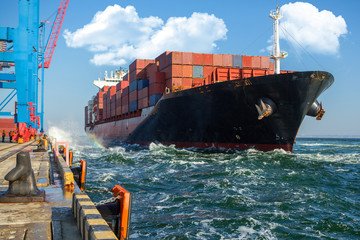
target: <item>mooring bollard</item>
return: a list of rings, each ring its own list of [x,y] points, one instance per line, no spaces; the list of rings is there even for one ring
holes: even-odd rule
[[[9,181],[9,186],[8,190],[4,193],[0,195],[0,202],[4,203],[19,202],[41,202],[45,200],[45,192],[38,189],[36,185],[36,182],[33,170],[31,164],[30,156],[29,152],[19,152],[16,157],[16,166],[5,176],[5,180]]]

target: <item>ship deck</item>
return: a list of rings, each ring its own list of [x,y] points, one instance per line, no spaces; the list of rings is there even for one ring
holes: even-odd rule
[[[8,182],[3,178],[9,171],[15,167],[16,163],[16,153],[20,151],[30,151],[31,162],[37,183],[38,188],[45,191],[45,202],[17,203],[0,203],[0,239],[77,239],[81,239],[76,222],[73,216],[71,208],[72,204],[72,195],[73,191],[69,191],[63,190],[61,180],[57,181],[60,172],[50,168],[51,163],[50,161],[49,152],[32,152],[36,147],[35,141],[31,141],[23,144],[11,143],[0,143],[0,192],[6,191],[8,187]],[[54,177],[55,181],[51,182]]]

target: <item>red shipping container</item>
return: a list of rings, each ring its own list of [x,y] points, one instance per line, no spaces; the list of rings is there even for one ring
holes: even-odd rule
[[[187,78],[192,78],[193,76],[193,66],[191,65],[182,65],[182,77]]]
[[[149,96],[149,87],[146,87],[146,88],[139,90],[138,91],[138,99],[141,99]]]
[[[172,92],[179,91],[183,89],[182,78],[173,78],[166,80],[166,88],[167,88]]]
[[[266,70],[254,69],[253,72],[253,77],[263,76],[266,75]]]
[[[124,114],[128,113],[129,107],[128,105],[123,105],[122,104],[121,109],[122,114]]]
[[[131,82],[137,79],[146,79],[147,75],[146,70],[146,68],[142,69],[137,69],[134,71],[130,73],[130,82]]]
[[[149,98],[147,97],[145,98],[139,99],[138,102],[138,109],[141,109],[149,107]]]
[[[165,82],[165,73],[163,72],[155,72],[155,75],[151,76],[149,80],[149,83],[150,85],[156,83],[160,83],[164,84]]]
[[[129,78],[129,82],[134,82],[132,81],[136,80],[136,71],[132,71],[134,72],[130,72]]]
[[[203,77],[206,78],[210,75],[211,75],[214,69],[212,66],[204,66],[203,69]]]
[[[193,53],[191,52],[183,52],[182,55],[182,64],[187,65],[192,65],[193,63]]]
[[[129,94],[129,101],[132,102],[137,100],[138,98],[137,99],[138,91],[136,90],[132,92]]]
[[[222,55],[220,54],[213,54],[213,66],[223,66],[222,57]]]
[[[205,84],[205,80],[202,78],[194,78],[193,81],[192,85],[193,87],[197,87],[201,86]]]
[[[124,77],[123,76],[123,81],[129,81],[129,73],[126,73]]]
[[[203,54],[199,53],[193,53],[193,64],[196,65],[203,65]]]
[[[261,68],[264,69],[269,69],[270,67],[270,58],[266,56],[261,56]]]
[[[261,57],[259,56],[252,56],[251,59],[252,57],[251,66],[253,68],[261,68]]]
[[[89,116],[88,106],[86,106],[85,109],[85,124],[86,126],[89,122],[88,116]],[[0,124],[0,125],[3,129],[4,127],[5,126]]]
[[[127,96],[129,93],[129,87],[125,87],[122,92],[123,97],[124,96]]]
[[[209,66],[213,66],[213,54],[203,54],[203,65],[206,66],[204,65]]]
[[[154,76],[157,71],[158,73],[158,68],[156,64],[157,63],[151,63],[153,64],[149,64],[146,69],[146,78],[149,79]]]
[[[210,76],[209,74],[205,80],[205,84],[207,85],[212,83],[212,77],[213,73],[210,74]]]
[[[270,70],[273,71],[274,71],[274,62],[270,62]]]
[[[122,96],[121,91],[118,91],[116,94],[116,106],[120,106],[121,104],[121,98]]]
[[[266,73],[266,75],[274,75],[274,71],[272,70],[267,70]]]
[[[182,52],[178,52],[172,51],[173,52],[169,52],[166,57],[166,61],[168,65],[176,64],[180,64],[181,66],[182,62]]]
[[[116,86],[116,90],[118,93],[118,91],[123,89],[128,86],[129,86],[129,82],[127,81],[120,81]]]
[[[101,92],[107,92],[109,88],[109,86],[104,86],[101,90]]]
[[[243,56],[242,60],[243,68],[251,68],[252,66],[252,57],[250,56]]]
[[[218,68],[216,69],[217,81],[220,82],[229,80],[229,69],[227,68]]]
[[[155,59],[156,62],[159,62],[159,69],[160,71],[166,67],[168,66],[167,59],[166,57],[169,52],[167,51],[163,53],[156,58]]]
[[[129,103],[129,96],[122,96],[121,101],[123,106],[124,105],[128,105]]]
[[[159,94],[163,94],[165,90],[165,84],[163,83],[152,83],[151,85],[150,83],[149,90],[149,95]]]
[[[232,55],[228,54],[222,54],[222,62],[223,66],[230,67],[232,66],[233,59]]]
[[[122,114],[121,109],[121,105],[119,105],[118,107],[117,105],[116,112],[116,116],[118,116]]]
[[[185,87],[183,88],[188,87],[186,89],[193,87],[192,86],[192,80],[194,79],[190,78],[183,78],[182,81],[182,85]]]
[[[109,88],[107,92],[107,94],[108,98],[113,95],[116,94],[116,86],[113,86]]]
[[[252,69],[242,69],[242,78],[251,78],[252,76]]]
[[[170,65],[164,69],[163,68],[163,72],[165,72],[165,79],[168,79],[176,77],[182,77],[182,65]]]
[[[233,68],[229,69],[229,80],[231,80],[240,79],[241,77],[241,69],[237,68]]]
[[[136,70],[141,70],[147,67],[150,63],[154,63],[155,61],[151,59],[137,59],[131,63],[129,67],[129,71],[132,72]]]

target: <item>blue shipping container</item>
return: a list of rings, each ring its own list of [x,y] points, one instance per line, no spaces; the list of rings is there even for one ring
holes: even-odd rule
[[[134,80],[134,81],[129,83],[129,93],[130,93],[137,90],[137,81],[139,80]]]
[[[137,80],[137,90],[140,90],[149,86],[149,80],[147,79],[139,79],[141,80]]]
[[[241,67],[243,66],[242,61],[242,55],[233,55],[233,66],[236,67]]]
[[[137,101],[133,101],[129,103],[129,112],[137,111],[138,107],[138,101],[136,100]]]
[[[203,78],[203,66],[198,66],[194,65],[193,68],[193,78]]]
[[[151,95],[149,98],[149,105],[151,106],[155,106],[157,102],[161,99],[162,95],[163,94],[153,94],[155,95]]]

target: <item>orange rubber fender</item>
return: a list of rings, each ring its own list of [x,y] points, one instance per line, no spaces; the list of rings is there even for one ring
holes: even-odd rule
[[[87,169],[87,162],[84,160],[80,160],[81,168],[80,184],[80,189],[82,192],[85,188],[86,177]]]
[[[111,190],[113,193],[113,197],[118,197],[118,198],[120,205],[120,216],[119,233],[119,239],[123,240],[127,240],[128,239],[130,223],[131,209],[131,193],[126,190],[119,185],[115,185],[113,189]]]

